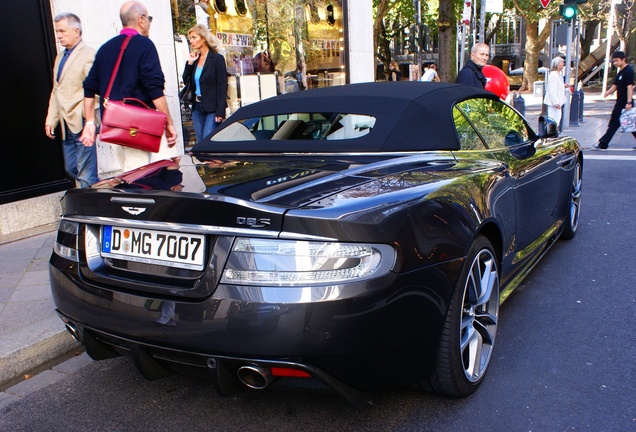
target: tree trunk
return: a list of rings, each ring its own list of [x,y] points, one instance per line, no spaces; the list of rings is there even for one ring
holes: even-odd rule
[[[373,27],[374,55],[386,64],[390,61],[390,51],[388,59],[383,46],[382,53],[379,50],[379,46],[384,45],[384,19],[390,7],[390,0],[380,0],[376,8],[376,15]],[[382,79],[385,77],[376,76],[376,79]],[[386,44],[388,48],[388,42]]]
[[[454,8],[454,4],[452,0],[439,0],[438,28],[439,34],[439,55],[438,74],[442,82],[454,82],[457,74],[457,63],[455,46],[456,40],[456,20]]]
[[[539,63],[539,54],[550,34],[551,26],[549,25],[544,26],[542,31],[539,35],[538,28],[538,21],[532,22],[526,21],[526,52],[524,64],[524,72],[522,85],[519,91],[526,91],[532,89],[535,81],[538,81],[539,75],[538,71]],[[552,59],[548,59],[548,66],[551,60]]]
[[[597,26],[601,24],[601,20],[586,20],[583,25],[585,36],[581,38],[581,60],[586,58],[590,53],[591,45],[596,35],[595,30]]]
[[[632,2],[624,8],[624,14],[621,18],[619,13],[616,13],[614,25],[616,31],[619,37],[620,43],[620,50],[624,52],[628,52],[627,48],[628,46],[628,39],[631,32],[631,28],[635,13],[636,7],[636,2]],[[614,5],[614,11],[616,12],[617,7],[619,5]]]

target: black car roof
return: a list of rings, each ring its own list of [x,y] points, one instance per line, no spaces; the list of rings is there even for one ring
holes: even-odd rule
[[[458,149],[459,145],[453,121],[452,108],[458,101],[477,96],[498,100],[496,95],[485,90],[458,84],[404,81],[400,82],[380,82],[351,84],[290,93],[271,98],[240,108],[217,131],[238,120],[275,114],[336,112],[348,114],[360,114],[374,116],[377,121],[371,133],[362,138],[330,141],[314,141],[315,145],[306,140],[299,140],[221,142],[204,139],[193,148],[192,152],[235,152],[266,151],[289,152],[299,151],[308,152],[351,152],[449,150]]]

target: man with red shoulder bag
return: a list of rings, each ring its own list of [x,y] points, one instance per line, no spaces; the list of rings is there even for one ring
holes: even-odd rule
[[[95,95],[105,95],[123,43],[129,37],[131,37],[123,55],[109,95],[109,100],[120,101],[126,98],[134,98],[166,115],[165,136],[169,147],[173,147],[176,142],[177,133],[170,115],[164,92],[165,79],[161,67],[157,50],[154,44],[148,37],[152,18],[143,4],[137,1],[128,1],[121,6],[120,13],[123,28],[119,35],[109,40],[100,47],[96,55],[95,61],[84,83],[84,111],[86,115],[86,122],[80,139],[85,146],[94,146],[96,135],[95,119],[90,117],[94,111]],[[124,172],[150,163],[150,152],[128,147],[114,145],[115,152]],[[104,98],[100,98],[102,115],[104,111]]]

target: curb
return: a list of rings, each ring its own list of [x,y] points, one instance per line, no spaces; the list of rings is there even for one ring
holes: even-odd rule
[[[0,338],[0,345],[6,348],[7,353],[0,358],[0,390],[5,389],[23,380],[25,374],[39,373],[54,361],[76,350],[81,349],[81,345],[73,339],[64,327],[62,322],[56,315],[29,326],[19,332]]]

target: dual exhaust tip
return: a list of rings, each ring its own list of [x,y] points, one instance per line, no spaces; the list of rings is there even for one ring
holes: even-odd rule
[[[270,369],[260,367],[251,365],[246,365],[239,368],[237,372],[238,378],[241,382],[241,383],[250,388],[259,390],[267,387],[276,379],[272,374]]]
[[[242,384],[250,388],[259,390],[265,388],[271,384],[275,379],[270,369],[254,365],[245,365],[238,368],[237,373],[237,377]],[[207,358],[207,366],[211,369],[217,369],[219,366],[219,362],[214,358]]]

